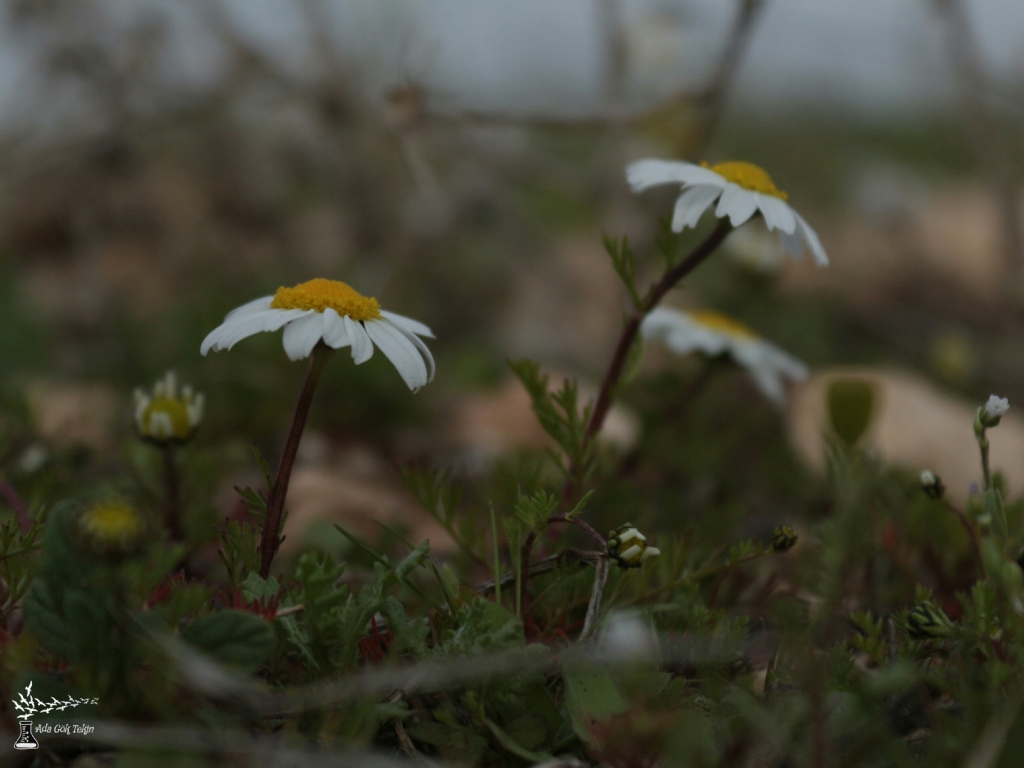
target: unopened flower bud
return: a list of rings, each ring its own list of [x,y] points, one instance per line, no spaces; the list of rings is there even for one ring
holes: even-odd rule
[[[991,395],[987,402],[979,409],[978,416],[978,420],[984,428],[996,427],[1000,422],[1002,416],[1008,411],[1009,407],[1008,399],[999,397],[995,395]]]
[[[785,553],[795,546],[799,538],[792,527],[788,525],[781,525],[775,528],[771,544],[772,551],[778,553]]]
[[[140,436],[147,440],[161,444],[186,441],[192,436],[203,417],[204,397],[201,393],[195,394],[190,385],[184,385],[179,395],[176,377],[173,371],[169,371],[162,380],[155,383],[151,395],[140,389],[135,389],[135,426]]]
[[[660,549],[646,545],[646,537],[630,524],[626,523],[610,533],[607,542],[607,551],[609,556],[617,562],[620,567],[625,568],[639,567],[644,562],[650,558],[660,554]]]
[[[910,610],[907,616],[907,627],[909,635],[914,639],[921,640],[946,637],[952,633],[954,625],[942,609],[929,600],[920,603]]]
[[[88,506],[79,516],[77,522],[78,531],[84,546],[94,554],[114,558],[124,556],[136,551],[142,542],[145,525],[144,520],[140,513],[126,502],[119,500],[108,500]]]
[[[945,491],[945,487],[940,477],[929,470],[923,470],[920,475],[921,488],[930,499],[941,499],[944,495]]]

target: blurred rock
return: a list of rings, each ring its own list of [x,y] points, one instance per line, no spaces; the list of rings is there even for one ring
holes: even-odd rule
[[[59,447],[85,445],[98,450],[108,447],[112,441],[112,432],[115,418],[118,412],[119,401],[113,389],[100,383],[61,383],[49,381],[36,381],[27,386],[26,397],[33,421],[39,436]],[[125,403],[125,421],[130,410]]]
[[[110,240],[81,258],[43,260],[26,266],[22,278],[22,287],[31,305],[48,319],[57,323],[88,327],[99,324],[114,311],[125,307],[134,317],[151,319],[162,315],[174,294],[167,276],[153,251],[141,243],[125,240]]]
[[[965,499],[970,483],[981,481],[979,451],[973,434],[973,421],[978,404],[945,393],[922,377],[905,371],[862,368],[840,368],[820,372],[795,390],[789,414],[789,432],[796,450],[809,465],[823,470],[825,466],[824,439],[828,426],[826,395],[830,383],[838,379],[851,377],[869,382],[876,388],[876,400],[872,422],[862,444],[887,462],[904,467],[915,474],[928,468],[941,477],[954,501],[960,503]],[[1014,472],[1024,461],[1024,405],[1017,411],[1011,410],[996,428],[990,430],[992,470],[1004,469],[1011,484],[1015,478]]]
[[[542,429],[532,409],[530,398],[522,384],[516,378],[509,378],[496,390],[464,396],[454,410],[450,420],[451,435],[472,458],[484,463],[509,452],[542,449],[553,445],[553,441]],[[615,405],[609,412],[600,436],[600,440],[626,452],[635,444],[640,430],[638,417],[623,406]],[[597,387],[581,381],[580,386],[581,403],[596,396]],[[557,389],[561,386],[564,376],[549,371],[551,389]]]
[[[621,327],[621,317],[627,306],[625,293],[602,247],[599,233],[588,231],[562,239],[542,260],[525,265],[518,271],[509,301],[499,319],[499,342],[511,356],[563,361],[573,366],[592,366],[595,360],[604,360],[610,354]]]
[[[919,184],[907,187],[900,206],[889,203],[881,210],[868,209],[841,217],[822,216],[813,210],[802,210],[803,215],[817,230],[830,256],[831,266],[826,270],[811,269],[804,263],[789,262],[785,271],[785,285],[798,290],[816,290],[827,287],[861,305],[884,303],[891,299],[887,288],[908,284],[919,286],[931,275],[957,287],[963,302],[1005,294],[1006,281],[1011,274],[1002,250],[1001,227],[997,200],[989,189],[970,183],[958,183],[944,186]]]
[[[320,203],[308,207],[298,212],[289,220],[286,233],[288,252],[312,274],[338,274],[353,252],[354,228],[347,210],[342,207]]]
[[[375,541],[383,532],[375,520],[404,532],[407,538],[416,545],[429,538],[432,553],[448,554],[457,547],[449,534],[430,516],[406,490],[389,465],[378,455],[363,447],[352,447],[340,452],[327,450],[322,438],[315,438],[303,457],[307,462],[295,468],[290,482],[287,502],[288,516],[284,531],[286,538],[281,547],[282,554],[291,554],[310,542],[309,537],[323,530],[319,523],[338,524],[364,540]]]

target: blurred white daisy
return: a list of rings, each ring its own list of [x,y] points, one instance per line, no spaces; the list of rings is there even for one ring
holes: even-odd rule
[[[334,349],[350,346],[355,364],[362,364],[371,358],[375,344],[394,365],[410,389],[416,391],[434,378],[434,361],[429,350],[419,337],[435,338],[430,329],[418,321],[380,309],[376,299],[362,295],[343,282],[317,278],[293,287],[280,287],[273,296],[262,297],[235,309],[202,341],[201,354],[231,348],[239,341],[257,333],[283,329],[283,346],[290,360],[307,358],[319,341]]]
[[[777,407],[785,406],[785,393],[784,380],[799,381],[806,379],[809,371],[804,363],[763,339],[741,323],[718,313],[706,311],[684,311],[659,307],[652,311],[642,323],[641,330],[644,340],[658,340],[676,354],[688,354],[696,351],[712,356],[726,353],[749,372],[761,392]]]
[[[809,247],[819,265],[828,266],[828,258],[815,232],[799,214],[785,202],[789,196],[775,186],[767,172],[755,165],[744,162],[726,162],[710,167],[705,163],[700,166],[685,162],[644,158],[627,166],[627,179],[635,193],[666,184],[679,184],[683,190],[675,205],[671,226],[675,232],[695,226],[705,211],[718,199],[714,214],[718,218],[729,218],[733,227],[739,227],[760,211],[769,230],[777,230],[784,246],[795,257],[802,255],[805,243]]]
[[[173,371],[168,371],[162,380],[156,381],[151,394],[139,389],[134,391],[135,409],[135,425],[140,436],[159,443],[165,443],[173,441],[184,441],[190,438],[202,420],[204,408],[204,394],[195,393],[190,385],[184,385],[179,394],[176,376]]]

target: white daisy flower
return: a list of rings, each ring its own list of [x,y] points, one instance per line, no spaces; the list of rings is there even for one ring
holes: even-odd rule
[[[699,166],[688,162],[645,159],[630,164],[627,168],[627,180],[635,192],[666,184],[679,184],[683,190],[675,205],[671,226],[675,232],[695,226],[705,211],[718,199],[714,214],[718,218],[729,218],[733,227],[739,227],[760,211],[769,230],[777,230],[784,246],[795,257],[802,255],[806,243],[820,266],[828,266],[828,258],[815,232],[799,214],[785,202],[788,196],[775,186],[767,172],[755,165],[744,162],[726,162],[710,167],[706,163]]]
[[[375,344],[394,365],[405,382],[414,392],[434,378],[434,361],[429,350],[419,337],[435,338],[430,329],[418,321],[380,309],[376,299],[362,295],[343,282],[317,278],[290,288],[281,286],[273,296],[262,297],[235,309],[202,341],[201,354],[231,348],[239,341],[257,333],[284,329],[283,346],[290,360],[307,358],[319,341],[334,349],[350,346],[355,364],[362,364],[371,358]]]
[[[140,436],[159,443],[188,440],[202,421],[204,408],[204,394],[195,393],[190,385],[184,385],[179,395],[176,376],[173,371],[168,371],[163,379],[156,382],[150,395],[141,389],[136,389],[134,393],[135,407],[135,425]]]
[[[680,355],[698,351],[710,356],[726,353],[749,372],[761,392],[777,407],[785,406],[784,380],[799,381],[806,379],[809,371],[804,363],[763,339],[741,323],[718,313],[706,311],[684,311],[659,307],[652,311],[642,322],[641,331],[644,339],[660,341],[672,351]]]

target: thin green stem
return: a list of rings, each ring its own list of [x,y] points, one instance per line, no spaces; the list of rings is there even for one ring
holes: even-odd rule
[[[493,503],[490,506],[490,518],[492,531],[493,551],[493,567],[495,590],[495,602],[501,604],[501,579],[499,549],[499,544],[495,513]]]
[[[289,482],[301,437],[316,388],[331,350],[321,342],[313,350],[281,458],[276,478],[268,500],[260,546],[261,559],[260,566],[260,575],[264,578],[269,578],[271,565],[280,543],[280,529]]]
[[[986,490],[990,489],[992,485],[989,456],[990,443],[984,431],[978,441],[980,449],[984,483]]]

